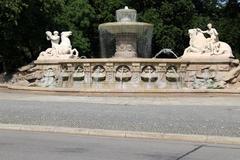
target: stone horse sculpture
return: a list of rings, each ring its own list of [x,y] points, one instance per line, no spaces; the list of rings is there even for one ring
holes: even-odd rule
[[[211,58],[213,57],[225,59],[233,58],[232,50],[230,46],[227,43],[219,41],[209,41],[211,40],[210,38],[206,38],[203,33],[206,33],[206,31],[200,31],[202,30],[195,28],[197,29],[189,29],[188,31],[190,39],[190,46],[187,48],[186,48],[182,57],[183,58]]]
[[[66,31],[61,33],[61,42],[59,45],[60,39],[60,38],[57,31],[54,31],[53,34],[49,31],[46,32],[47,38],[47,40],[51,40],[52,48],[49,48],[45,51],[41,52],[38,58],[38,60],[58,59],[71,59],[78,58],[79,53],[76,49],[72,49],[71,42],[69,38],[72,34],[72,32],[70,31]]]

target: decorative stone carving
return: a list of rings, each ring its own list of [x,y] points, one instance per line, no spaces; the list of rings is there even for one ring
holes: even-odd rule
[[[137,45],[136,38],[136,34],[132,34],[128,33],[126,34],[122,33],[122,34],[117,35],[116,40],[116,52],[114,57],[117,58],[121,58],[123,57],[128,58],[137,57],[137,50],[136,52]]]
[[[37,81],[37,86],[44,87],[56,87],[56,75],[53,70],[54,69],[50,68],[49,69],[45,71],[42,79],[38,82]]]
[[[210,70],[211,66],[206,66],[202,68],[200,72],[196,74],[196,78],[201,79],[214,79],[216,76],[216,72],[212,70]]]
[[[133,85],[137,86],[141,79],[141,76],[140,76],[142,68],[141,70],[141,64],[139,63],[132,63],[131,69],[132,73],[132,76],[131,81]]]
[[[158,69],[159,67],[159,72],[164,73],[166,72],[167,66],[166,65],[168,64],[165,63],[161,64],[160,62]]]
[[[71,69],[71,66],[67,64],[63,64],[61,67],[59,75],[58,74],[59,80],[59,85],[62,87],[71,87],[72,85],[72,77],[71,79],[73,72]]]
[[[131,80],[132,76],[132,75],[131,71],[129,67],[125,65],[120,65],[118,68],[117,66],[115,78],[117,81],[123,82],[127,82]]]
[[[114,69],[114,64],[112,63],[106,63],[105,67],[106,69],[106,81],[111,82],[115,81],[114,80],[114,71],[113,67]]]
[[[181,64],[180,67],[179,71],[185,73],[187,70],[188,65],[186,64]]]
[[[70,72],[68,66],[63,66],[61,71],[60,76],[61,77],[63,81],[68,81],[71,73]]]
[[[85,83],[91,83],[92,81],[92,80],[91,73],[90,75],[92,69],[91,68],[91,64],[89,63],[83,63],[84,72],[85,74],[85,78],[84,79]]]
[[[47,60],[52,59],[56,60],[61,59],[74,59],[78,58],[78,55],[79,53],[76,49],[72,49],[71,42],[69,38],[72,34],[72,32],[70,31],[66,31],[61,33],[61,42],[59,45],[60,40],[59,33],[56,31],[55,30],[53,34],[49,31],[46,32],[47,38],[47,40],[51,40],[52,48],[49,48],[45,51],[41,52],[37,60]]]
[[[183,58],[219,58],[226,59],[233,58],[232,50],[230,46],[227,43],[219,41],[218,38],[218,33],[214,27],[213,29],[211,24],[208,24],[208,30],[206,31],[202,31],[201,29],[197,28],[193,29],[189,29],[188,31],[190,38],[190,46],[187,48],[186,48],[182,57]],[[207,34],[211,37],[210,38],[206,38],[204,35],[205,32]]]
[[[82,66],[77,66],[73,74],[73,81],[83,81],[85,76],[84,70]]]
[[[141,70],[141,66],[140,63],[132,63],[132,72],[138,72],[138,74]]]
[[[217,80],[216,77],[216,71],[211,69],[211,66],[207,66],[203,68],[202,68],[200,72],[195,75],[195,78],[192,85],[193,89],[224,89],[226,86],[226,82],[221,80]]]
[[[166,73],[166,80],[170,82],[176,82],[180,80],[180,76],[177,72],[177,67],[176,67],[172,65],[168,67]]]
[[[158,78],[158,74],[157,76],[156,71],[155,67],[154,67],[150,65],[146,66],[145,66],[142,71],[141,75],[141,79],[145,82],[156,82]]]
[[[101,81],[105,81],[106,79],[106,71],[104,67],[100,65],[98,65],[93,68],[93,72],[92,77],[93,81],[97,82]]]
[[[223,60],[225,61],[217,60],[207,61],[203,60],[192,62],[179,60],[155,60],[150,62],[148,58],[145,62],[143,59],[135,59],[132,61],[128,61],[124,62],[123,60],[110,59],[106,61],[106,59],[93,59],[91,60],[79,60],[66,62],[65,60],[57,63],[55,62],[37,62],[37,66],[32,67],[23,67],[25,68],[15,74],[10,84],[35,87],[37,86],[46,87],[63,87],[79,89],[101,88],[116,89],[121,83],[121,88],[125,86],[129,87],[129,89],[145,89],[150,88],[155,90],[166,89],[179,89],[183,88],[194,89],[224,89],[231,88],[229,89],[239,88],[240,84],[240,69],[238,60]]]
[[[223,80],[230,83],[236,83],[240,73],[240,66],[237,67],[233,69],[223,77]]]

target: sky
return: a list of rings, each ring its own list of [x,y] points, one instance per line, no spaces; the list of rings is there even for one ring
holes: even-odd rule
[[[227,4],[229,0],[218,0],[219,3],[223,6]],[[240,3],[240,0],[238,0],[238,3]]]

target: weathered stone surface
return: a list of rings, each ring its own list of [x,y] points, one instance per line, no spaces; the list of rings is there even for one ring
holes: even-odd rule
[[[71,37],[72,33],[71,31],[62,32],[61,35],[61,42],[59,45],[60,40],[60,36],[59,36],[57,31],[54,31],[54,34],[53,34],[49,31],[46,32],[47,38],[49,40],[51,40],[52,46],[53,47],[49,48],[45,51],[41,52],[38,58],[38,60],[47,60],[52,59],[56,60],[61,59],[74,59],[78,58],[78,56],[79,52],[75,49],[72,49],[72,46],[69,37],[70,35]]]
[[[25,80],[30,81],[38,79],[41,79],[43,75],[42,71],[40,70],[26,75],[24,77]]]
[[[18,68],[18,71],[22,72],[27,71],[28,71],[36,66],[34,63],[31,63],[27,65],[22,67]]]
[[[55,87],[57,86],[56,75],[53,69],[51,68],[49,68],[49,69],[45,71],[41,80],[36,82],[35,84],[38,86],[43,87]]]
[[[27,80],[31,86],[71,88],[73,87],[77,89],[92,88],[96,90],[99,88],[114,90],[123,88],[125,90],[146,89],[156,89],[160,90],[167,89],[215,89],[234,88],[239,88],[240,70],[237,61],[229,59],[230,60],[200,60],[190,61],[182,59],[147,59],[140,58],[136,59],[85,59],[49,61],[35,61],[36,65],[37,71],[28,73],[28,71],[22,72],[25,74],[19,74],[15,75],[15,79],[12,83],[17,84],[18,81]],[[49,69],[54,71],[54,74],[45,74]]]
[[[235,68],[234,68],[225,75],[224,74],[223,80],[227,82],[233,81],[231,82],[235,83],[237,82],[236,78],[239,77],[240,73],[240,66],[239,66]]]
[[[15,83],[14,84],[14,85],[23,86],[29,86],[30,83],[26,80],[20,80]]]
[[[207,58],[216,59],[214,58],[226,59],[233,58],[232,50],[230,46],[227,43],[219,41],[218,37],[218,33],[215,28],[212,28],[212,24],[208,24],[208,30],[204,31],[198,28],[193,29],[189,29],[188,33],[189,33],[190,38],[189,47],[185,49],[184,53],[182,57],[182,58],[187,59],[198,59]],[[204,34],[207,34],[211,37],[207,38],[205,37]]]

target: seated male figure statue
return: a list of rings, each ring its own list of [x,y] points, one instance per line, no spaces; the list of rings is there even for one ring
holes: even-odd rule
[[[205,33],[209,35],[210,37],[211,38],[207,38],[207,39],[209,46],[208,45],[210,52],[211,50],[212,54],[216,54],[216,50],[217,44],[219,41],[218,35],[219,35],[216,29],[212,27],[212,24],[210,23],[207,25],[208,29],[209,30],[203,31],[202,30],[198,28],[198,29],[201,33]]]

